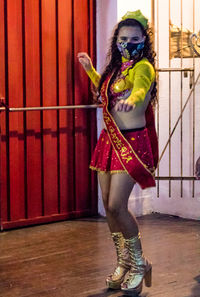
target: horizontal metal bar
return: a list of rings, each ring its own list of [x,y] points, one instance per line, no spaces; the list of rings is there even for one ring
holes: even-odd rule
[[[28,107],[10,108],[0,107],[0,111],[6,111],[6,110],[10,112],[15,112],[32,111],[55,110],[59,110],[76,109],[87,109],[102,108],[103,105],[101,104],[94,104],[92,105],[77,105],[59,106],[53,106],[35,107]]]
[[[176,176],[156,176],[155,179],[158,180],[195,180],[199,181],[198,180],[200,181],[200,179],[196,178],[198,177],[192,176],[182,176],[184,177]]]
[[[190,71],[194,71],[194,68],[157,68],[156,71],[159,72],[183,72]]]

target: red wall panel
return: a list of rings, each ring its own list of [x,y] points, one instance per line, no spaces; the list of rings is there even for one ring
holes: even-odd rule
[[[89,188],[89,175],[84,174],[88,169],[90,157],[89,154],[89,145],[87,136],[87,132],[89,127],[89,112],[81,110],[76,110],[75,113],[75,166],[76,180],[77,184],[82,185],[86,185],[81,187],[76,187],[76,211],[85,208],[89,208],[89,200],[88,196]],[[87,1],[74,0],[74,18],[76,21],[74,24],[74,53],[76,57],[78,52],[86,51],[88,52],[89,45],[88,28],[88,14],[80,14],[80,11],[87,11]],[[84,104],[88,103],[88,89],[89,87],[88,82],[85,78],[85,74],[83,69],[77,60],[75,58],[75,69],[74,73],[75,89],[75,104]]]
[[[73,64],[72,41],[72,32],[71,28],[72,20],[72,2],[70,1],[60,0],[62,1],[58,1],[58,17],[57,21],[58,31],[58,83],[59,101],[59,105],[63,106],[66,105],[73,105],[73,92],[72,88],[73,84],[73,80],[72,76],[73,72]],[[60,212],[63,213],[67,211],[74,211],[74,174],[72,174],[74,166],[74,111],[70,110],[66,111],[59,111],[59,148],[60,170]],[[70,199],[66,199],[67,196]]]
[[[9,106],[14,107],[18,107],[23,106],[23,73],[22,50],[22,1],[18,0],[7,0],[7,19],[8,29],[7,33],[8,43],[8,68],[9,102]],[[10,216],[11,220],[21,219],[25,218],[25,207],[24,184],[24,142],[23,113],[14,113],[10,114],[9,123],[9,147],[10,183]]]
[[[97,213],[97,192],[96,175],[89,170],[90,157],[96,141],[96,112],[92,110],[67,110],[55,111],[42,111],[10,112],[1,114],[1,201],[0,210],[1,228],[3,229],[90,215]],[[0,15],[3,24],[0,28],[0,93],[4,96],[9,107],[60,106],[67,105],[92,103],[91,94],[87,77],[77,60],[77,52],[86,50],[95,60],[95,1],[89,0],[80,1],[64,0],[0,0]]]
[[[92,0],[89,0],[89,18],[88,16],[89,23],[89,27],[88,25],[89,31],[89,46],[88,50],[89,54],[92,59],[94,66],[96,66],[95,61],[96,63],[96,44],[94,41],[94,36],[96,36],[96,8],[95,6],[96,2]],[[92,110],[90,110],[88,115],[90,123],[90,152],[90,156],[91,156],[95,147],[97,138],[96,128],[96,111]],[[96,197],[97,195],[97,179],[96,172],[90,170],[90,185],[91,197]],[[97,199],[90,199],[90,207],[95,211],[98,207],[97,203],[98,203]],[[89,93],[90,103],[93,103],[93,97],[91,93],[91,90],[92,84],[90,81]],[[92,129],[91,127],[92,124]]]
[[[42,96],[43,106],[57,106],[57,89],[56,87],[57,83],[56,60],[56,27],[55,0],[43,0],[41,8],[42,20],[42,86],[43,92]],[[57,165],[57,120],[56,122],[57,112],[55,111],[45,111],[43,114],[43,148],[44,184],[44,214],[47,215],[59,212],[58,211],[58,193],[57,182],[58,178]]]
[[[7,158],[4,156],[7,156],[6,139],[6,129],[5,120],[6,116],[5,112],[0,114],[1,128],[1,145],[0,149],[1,155],[0,161],[1,173],[1,177],[0,198],[0,202],[1,208],[0,217],[2,221],[6,221],[8,220],[7,211]],[[4,37],[5,35],[5,23],[6,19],[4,16],[5,3],[4,0],[0,0],[0,18],[1,22],[0,31],[0,81],[0,97],[6,97],[5,82],[5,44],[6,42]]]
[[[40,106],[40,43],[39,12],[39,0],[26,0],[24,3],[24,15],[25,37],[25,53],[26,93],[25,92],[26,100],[26,106]],[[42,215],[42,195],[41,174],[42,170],[41,161],[41,130],[40,123],[41,117],[39,111],[35,111],[26,113],[26,125],[27,157],[27,210],[29,219]]]

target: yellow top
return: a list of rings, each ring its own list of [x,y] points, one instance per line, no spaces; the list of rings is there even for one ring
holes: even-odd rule
[[[131,66],[127,68],[122,72],[122,76],[125,76],[125,78],[117,79],[113,84],[113,89],[115,93],[119,93],[126,90],[131,90],[131,95],[127,98],[127,102],[133,105],[140,105],[145,99],[146,95],[150,88],[152,83],[155,81],[155,72],[154,68],[150,62],[145,58],[143,58],[143,59],[136,63],[132,69]],[[92,67],[92,69],[87,72],[88,75],[95,86],[98,87],[99,82],[101,77],[99,73]],[[124,62],[129,61],[123,57],[122,58],[122,62]]]
[[[101,75],[97,72],[93,66],[92,67],[88,72],[87,70],[87,73],[92,82],[95,86],[97,89],[101,78]]]

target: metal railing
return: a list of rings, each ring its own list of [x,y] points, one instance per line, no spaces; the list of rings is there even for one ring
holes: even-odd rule
[[[77,105],[59,106],[51,106],[33,107],[22,107],[16,108],[7,106],[4,102],[5,102],[5,98],[0,98],[0,104],[4,107],[0,107],[0,113],[1,111],[16,112],[35,111],[55,110],[59,110],[76,109],[88,109],[101,108],[102,106],[102,104],[83,105]]]

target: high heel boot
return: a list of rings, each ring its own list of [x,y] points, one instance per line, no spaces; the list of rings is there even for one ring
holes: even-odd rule
[[[114,289],[119,289],[121,288],[121,284],[124,280],[124,278],[126,274],[130,268],[130,262],[128,250],[125,246],[125,240],[121,232],[114,232],[116,233],[111,233],[112,239],[113,239],[116,250],[117,256],[117,265],[113,273],[108,276],[106,280],[106,283],[109,288]]]
[[[149,288],[152,284],[151,280],[152,276],[152,266],[144,256],[142,250],[141,242],[140,237],[140,233],[136,236],[125,240],[125,245],[127,248],[129,252],[131,267],[124,281],[121,285],[121,289],[127,294],[131,294],[135,293],[140,294],[142,290],[143,280],[145,280],[145,285]]]

